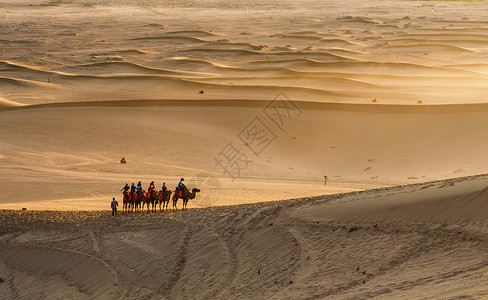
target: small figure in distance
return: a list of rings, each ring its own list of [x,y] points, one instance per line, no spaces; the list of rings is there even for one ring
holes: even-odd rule
[[[112,216],[114,216],[115,217],[117,213],[117,209],[118,203],[115,199],[115,197],[113,197],[113,199],[111,203],[112,212]]]
[[[200,90],[199,93],[200,94],[204,94],[204,90]]]
[[[126,164],[127,163],[125,157],[122,157],[122,159],[120,161],[121,164]]]
[[[136,187],[134,183],[133,182],[130,189],[132,195],[133,194],[136,192]]]
[[[142,188],[143,189],[141,181],[139,181],[136,188],[137,192],[142,192]]]
[[[162,185],[161,192],[163,193],[167,191],[167,185],[166,187],[165,182],[163,182],[163,187]]]

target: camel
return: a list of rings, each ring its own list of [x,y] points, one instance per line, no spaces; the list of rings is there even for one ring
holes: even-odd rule
[[[159,204],[160,211],[164,210],[166,209],[167,211],[172,191],[168,190],[165,191],[160,191],[159,193],[160,197],[158,202]],[[162,208],[161,206],[162,203]]]
[[[144,209],[144,205],[146,205],[148,213],[150,210],[150,208],[151,198],[154,193],[153,194],[152,192],[150,197],[147,197],[147,193],[144,192],[142,197],[141,200],[142,204],[141,211],[145,210]]]
[[[177,210],[177,202],[180,197],[183,201],[183,205],[182,209],[187,209],[187,204],[189,200],[190,199],[194,199],[196,195],[197,192],[200,192],[200,190],[196,188],[193,188],[191,194],[189,191],[187,187],[185,186],[181,192],[181,197],[177,188],[174,193],[172,198],[173,202],[173,210]]]
[[[123,211],[128,212],[131,202],[131,196],[130,196],[128,191],[127,191],[123,193]]]
[[[148,211],[149,213],[149,204],[151,204],[151,211],[156,211],[156,206],[159,201],[160,197],[159,193],[156,191],[152,191],[154,192],[151,192],[149,197],[146,197],[145,201],[143,203],[143,208],[145,202]]]
[[[135,210],[136,196],[136,192],[134,192],[130,194],[129,199],[128,206],[128,210],[133,211]]]
[[[138,191],[135,193],[134,202],[134,210],[137,211],[137,209],[141,210],[141,206],[144,202],[146,198],[145,192],[143,191]]]

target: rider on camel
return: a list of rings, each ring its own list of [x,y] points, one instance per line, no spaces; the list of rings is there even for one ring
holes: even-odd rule
[[[129,193],[127,192],[131,189],[128,184],[127,182],[125,185],[121,190],[122,191],[123,189],[123,194]]]
[[[181,179],[177,187],[178,192],[179,190],[179,194],[180,198],[182,196],[182,192],[185,186],[184,182],[183,184],[184,178],[181,178]]]
[[[165,193],[167,191],[167,187],[163,181],[163,185],[161,189],[161,193]]]
[[[152,192],[155,191],[156,191],[156,190],[155,186],[154,181],[151,181],[150,185],[149,185],[147,197],[149,198]]]

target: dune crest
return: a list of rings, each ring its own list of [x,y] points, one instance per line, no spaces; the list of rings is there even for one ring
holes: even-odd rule
[[[23,104],[8,100],[1,97],[0,98],[0,110],[1,108],[10,107],[14,107],[23,106]]]

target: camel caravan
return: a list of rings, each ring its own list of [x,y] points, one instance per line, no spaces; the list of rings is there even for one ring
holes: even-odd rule
[[[159,211],[168,210],[170,200],[172,198],[173,210],[177,210],[177,205],[178,199],[182,199],[183,203],[182,209],[187,209],[187,204],[190,199],[194,199],[196,195],[200,190],[193,187],[191,193],[183,182],[185,178],[181,178],[180,182],[173,192],[166,187],[164,182],[160,191],[157,191],[155,187],[154,181],[151,182],[147,191],[144,190],[140,180],[136,186],[133,182],[131,187],[127,184],[120,190],[123,191],[123,212],[132,212],[143,211],[146,206],[147,211],[156,212],[159,205]]]

